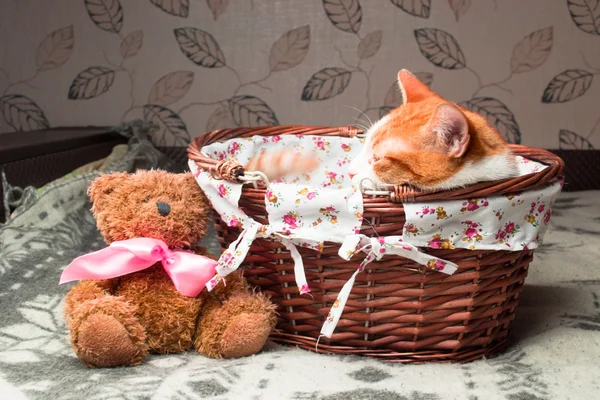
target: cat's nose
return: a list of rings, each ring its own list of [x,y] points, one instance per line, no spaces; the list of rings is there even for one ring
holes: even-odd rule
[[[348,174],[351,180],[352,179],[357,175],[353,173],[348,173]]]
[[[158,210],[159,214],[162,216],[168,216],[171,210],[170,206],[168,203],[162,202],[158,202],[156,203]]]

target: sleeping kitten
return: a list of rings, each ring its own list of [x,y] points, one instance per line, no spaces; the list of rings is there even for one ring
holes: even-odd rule
[[[517,176],[518,172],[515,158],[509,150],[505,142],[492,126],[488,124],[485,118],[446,100],[432,91],[407,70],[401,70],[398,74],[398,83],[405,102],[373,125],[366,133],[365,143],[358,156],[349,165],[349,174],[357,177],[358,181],[368,179],[378,186],[388,184],[394,185],[407,184],[423,189],[450,189],[485,181],[492,181]]]
[[[366,187],[408,184],[418,188],[431,190],[456,188],[484,181],[500,180],[518,175],[516,160],[501,137],[485,118],[446,100],[432,91],[407,70],[401,70],[398,74],[398,82],[405,103],[374,124],[366,133],[365,143],[358,156],[350,163],[348,172],[355,182],[362,182]],[[253,158],[246,166],[247,171],[258,170],[264,172],[271,181],[291,172],[305,173],[317,167],[317,161],[309,157],[284,152],[264,153]]]

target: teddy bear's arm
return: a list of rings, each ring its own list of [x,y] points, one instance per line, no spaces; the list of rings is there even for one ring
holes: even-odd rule
[[[65,299],[64,314],[68,324],[72,319],[75,311],[78,306],[88,300],[96,299],[111,294],[113,294],[118,284],[118,279],[107,280],[82,281],[77,284],[70,290]]]

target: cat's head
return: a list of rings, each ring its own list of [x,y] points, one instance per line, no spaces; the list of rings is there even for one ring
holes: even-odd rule
[[[485,180],[495,180],[516,175],[516,164],[504,141],[494,128],[489,125],[485,118],[444,99],[433,91],[407,70],[401,70],[398,74],[399,89],[402,93],[403,104],[375,123],[366,133],[365,143],[362,150],[349,166],[349,174],[361,180],[366,178],[376,184],[409,184],[422,189],[447,189],[467,185]]]

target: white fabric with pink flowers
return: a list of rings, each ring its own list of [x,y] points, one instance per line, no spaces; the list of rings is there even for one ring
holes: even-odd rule
[[[517,251],[537,248],[541,244],[551,217],[552,206],[564,183],[558,179],[548,183],[545,187],[530,191],[513,193],[509,195],[475,198],[462,201],[439,201],[423,203],[404,204],[406,219],[403,231],[403,239],[416,246],[440,249],[467,248],[473,250],[491,249]],[[547,167],[518,156],[520,175],[524,175],[542,170]]]
[[[242,138],[214,144],[202,148],[202,154],[218,160],[234,157],[243,165],[255,154],[266,151],[276,151],[284,148],[317,155],[320,161],[319,167],[309,174],[285,177],[268,185],[265,197],[268,225],[259,223],[244,213],[238,206],[243,184],[214,179],[207,171],[199,170],[192,160],[188,164],[198,183],[224,222],[241,230],[240,237],[227,248],[220,257],[216,276],[206,285],[209,291],[241,265],[256,237],[270,238],[280,242],[289,250],[295,263],[294,272],[299,294],[310,293],[310,285],[305,276],[302,258],[295,246],[300,246],[320,251],[325,241],[340,243],[339,257],[347,259],[362,251],[368,255],[341,291],[321,331],[322,336],[331,337],[339,319],[357,274],[364,270],[369,263],[380,259],[386,254],[400,255],[438,272],[451,274],[457,269],[457,265],[421,252],[418,247],[520,250],[534,248],[540,245],[551,214],[551,207],[562,186],[562,182],[556,181],[539,190],[504,196],[445,202],[405,204],[406,221],[402,236],[375,237],[370,238],[360,234],[363,216],[363,195],[358,188],[359,182],[352,182],[347,172],[347,166],[358,153],[364,142],[358,138],[326,137],[303,135]],[[522,175],[547,168],[543,165],[518,157]]]

